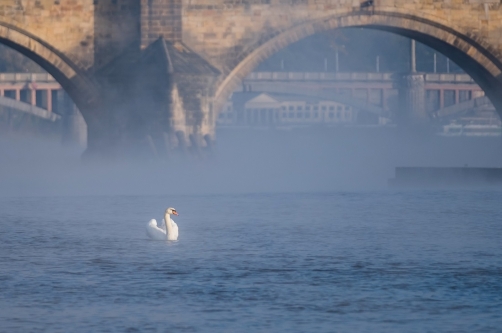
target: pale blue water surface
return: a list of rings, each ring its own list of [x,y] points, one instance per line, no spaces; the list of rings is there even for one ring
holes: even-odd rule
[[[392,191],[297,194],[213,195],[201,196],[97,196],[0,198],[0,332],[502,332],[502,192],[493,190],[455,190]],[[148,241],[144,228],[151,217],[159,219],[167,206],[174,206],[181,214],[175,219],[180,229],[179,242]]]

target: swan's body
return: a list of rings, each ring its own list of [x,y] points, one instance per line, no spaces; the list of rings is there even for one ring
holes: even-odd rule
[[[169,207],[166,211],[165,216],[160,227],[155,219],[151,219],[148,224],[146,228],[147,234],[151,239],[156,240],[177,240],[179,234],[177,225],[170,217],[171,214],[178,215],[175,209]]]

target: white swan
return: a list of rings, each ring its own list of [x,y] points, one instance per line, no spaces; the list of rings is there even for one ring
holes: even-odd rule
[[[151,239],[156,240],[178,240],[178,227],[176,223],[170,218],[170,214],[179,216],[175,208],[168,208],[165,212],[165,216],[162,222],[163,222],[159,229],[156,219],[151,219],[148,224],[146,228],[147,234]],[[167,234],[166,231],[166,220],[167,222]]]

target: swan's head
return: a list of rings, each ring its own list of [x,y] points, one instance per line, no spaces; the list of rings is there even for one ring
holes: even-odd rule
[[[175,215],[177,216],[178,214],[176,210],[177,209],[175,209],[171,207],[166,210],[166,214]]]

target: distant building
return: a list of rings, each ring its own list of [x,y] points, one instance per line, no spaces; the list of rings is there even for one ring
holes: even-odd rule
[[[222,126],[274,127],[289,126],[304,126],[320,124],[332,125],[341,124],[352,124],[356,122],[357,118],[357,112],[350,106],[333,101],[325,101],[304,96],[300,97],[287,94],[265,93],[235,93],[232,98],[218,116],[217,125]]]

